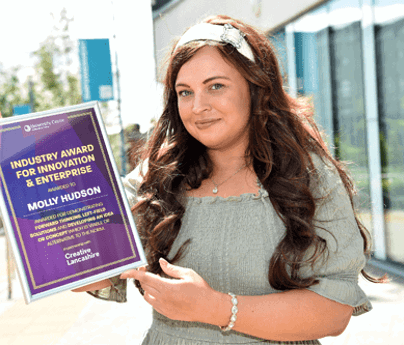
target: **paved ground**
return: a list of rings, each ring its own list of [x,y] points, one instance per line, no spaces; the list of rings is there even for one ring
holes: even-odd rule
[[[65,292],[25,305],[17,279],[13,279],[13,297],[11,301],[7,300],[7,288],[5,254],[5,237],[0,235],[0,345],[108,345],[112,344],[129,345],[139,344],[151,321],[151,310],[134,288],[129,289],[129,303],[121,304],[97,300],[84,293]],[[361,280],[360,284],[371,299],[374,307],[373,311],[362,316],[353,318],[344,334],[335,338],[327,338],[322,340],[322,345],[356,345],[367,344],[404,345],[404,279],[392,277],[392,282],[384,285],[377,285],[368,283]]]
[[[144,333],[148,328],[151,322],[151,309],[133,286],[128,291],[128,303],[121,304],[98,300],[85,293],[75,293],[68,291],[25,305],[22,292],[17,278],[13,279],[12,288],[13,292],[12,299],[8,301],[8,291],[5,240],[5,236],[0,236],[0,345],[7,345],[102,345],[118,344],[123,345],[135,345],[140,343]]]
[[[374,309],[368,313],[357,317],[353,317],[345,332],[341,336],[333,338],[327,338],[321,341],[323,345],[371,345],[375,344],[392,345],[404,345],[404,280],[399,277],[391,275],[391,282],[387,284],[373,284],[368,282],[361,278],[360,285],[369,297],[372,303]]]

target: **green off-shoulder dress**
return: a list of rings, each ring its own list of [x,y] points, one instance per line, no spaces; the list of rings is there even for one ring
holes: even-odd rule
[[[259,193],[224,198],[220,197],[186,198],[186,211],[184,215],[180,232],[172,247],[169,257],[172,257],[186,240],[191,239],[191,243],[177,265],[193,269],[214,289],[224,293],[231,292],[237,295],[261,295],[277,293],[268,283],[269,262],[277,245],[285,233],[285,227],[270,202],[267,191],[260,187]],[[354,307],[354,315],[359,315],[371,310],[372,306],[365,294],[358,285],[358,275],[366,263],[366,259],[363,253],[363,241],[355,221],[350,201],[335,168],[325,163],[318,156],[312,155],[317,174],[313,174],[311,187],[315,197],[322,198],[318,203],[315,217],[317,226],[317,233],[327,241],[328,251],[327,257],[319,260],[315,266],[302,267],[300,274],[303,278],[314,274],[320,283],[309,288],[311,290],[329,299]],[[153,310],[153,322],[143,341],[142,345],[196,345],[229,344],[320,344],[319,340],[284,342],[265,340],[234,331],[224,333],[217,327],[207,324],[192,322],[173,321]],[[113,277],[114,287],[89,293],[95,296],[120,302],[126,301],[126,281]],[[136,187],[139,183],[137,170],[127,176],[124,183],[130,203],[136,203]],[[262,322],[271,322],[269,318]]]

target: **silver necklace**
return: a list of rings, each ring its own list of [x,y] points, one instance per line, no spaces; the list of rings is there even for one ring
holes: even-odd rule
[[[218,187],[227,181],[238,173],[244,168],[246,167],[246,164],[243,165],[243,166],[239,168],[236,172],[226,179],[220,183],[218,184],[217,185],[213,179],[214,178],[210,178],[214,185],[215,186],[213,190],[211,191],[215,194],[219,193],[218,192]]]

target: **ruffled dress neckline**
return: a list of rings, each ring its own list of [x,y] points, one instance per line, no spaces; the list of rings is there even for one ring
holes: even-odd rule
[[[238,196],[230,196],[226,197],[218,196],[209,196],[199,197],[187,196],[186,199],[188,205],[193,204],[209,204],[229,202],[241,202],[245,201],[256,200],[268,197],[268,192],[261,186],[257,194],[253,193],[244,193]]]
[[[226,197],[218,196],[209,196],[199,197],[187,196],[186,199],[188,205],[193,204],[209,204],[229,202],[241,202],[245,201],[256,200],[268,197],[268,192],[263,186],[259,179],[257,178],[256,182],[259,189],[257,193],[244,193],[238,196],[230,196]]]

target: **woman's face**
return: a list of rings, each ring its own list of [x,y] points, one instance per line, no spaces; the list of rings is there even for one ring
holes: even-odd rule
[[[216,48],[212,47],[205,47],[200,50],[186,63],[180,69],[176,80],[175,89],[178,99],[178,108],[181,119],[185,127],[190,134],[209,149],[229,149],[237,147],[245,151],[248,144],[248,126],[250,114],[250,95],[248,82],[231,64],[224,60]]]

